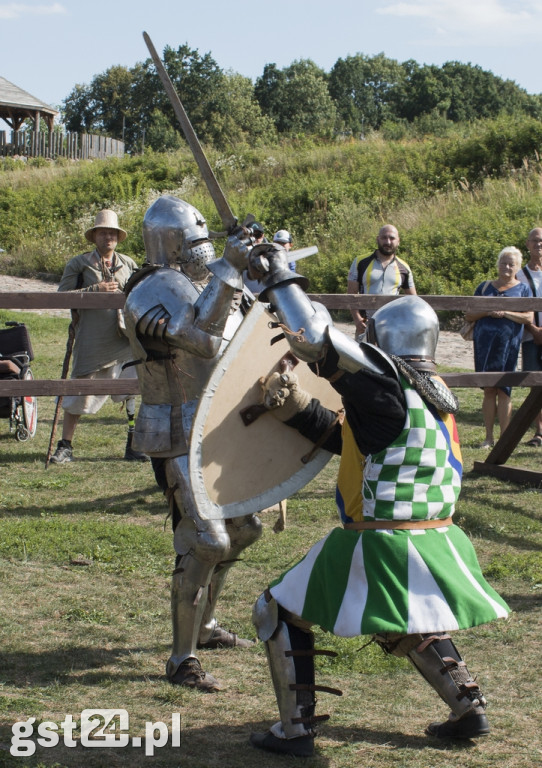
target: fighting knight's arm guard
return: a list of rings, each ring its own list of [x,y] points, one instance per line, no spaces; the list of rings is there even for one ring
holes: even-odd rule
[[[203,332],[210,337],[210,343],[217,349],[213,354],[217,353],[224,333],[224,329],[235,293],[243,290],[241,275],[248,265],[249,248],[245,242],[233,235],[228,238],[224,252],[222,257],[208,264],[208,269],[212,272],[213,276],[196,302],[194,308],[194,332],[198,334]]]
[[[213,358],[219,350],[235,293],[239,290],[240,274],[247,264],[248,247],[235,237],[229,237],[223,257],[210,265],[214,275],[199,295],[194,285],[183,273],[162,267],[153,273],[151,284],[144,279],[134,287],[128,307],[133,315],[138,337],[144,344],[144,339],[155,340],[203,358]]]
[[[383,352],[372,345],[364,344],[360,345],[336,329],[327,309],[322,305],[309,299],[303,288],[306,284],[306,279],[291,272],[288,267],[287,252],[275,244],[264,244],[254,248],[250,255],[250,266],[251,276],[257,275],[263,287],[258,300],[270,303],[270,310],[276,314],[280,324],[284,329],[289,344],[296,357],[308,363],[315,363],[325,358],[328,349],[332,346],[338,357],[338,368],[353,373],[363,370],[381,374],[394,370],[393,364]]]

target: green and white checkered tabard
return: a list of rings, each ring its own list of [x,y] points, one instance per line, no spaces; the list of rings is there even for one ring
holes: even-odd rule
[[[384,450],[367,458],[364,473],[363,500],[363,514],[365,519],[394,519],[398,520],[443,518],[451,515],[460,492],[461,476],[459,468],[450,462],[450,448],[442,428],[416,391],[403,381],[407,405],[407,416],[403,430],[396,440]]]

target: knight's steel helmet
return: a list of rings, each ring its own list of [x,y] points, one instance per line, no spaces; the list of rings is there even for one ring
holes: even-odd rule
[[[163,195],[152,204],[145,214],[143,222],[143,235],[148,263],[179,268],[191,279],[197,281],[204,279],[208,274],[207,263],[216,257],[214,248],[209,239],[209,234],[205,219],[197,209],[188,203],[171,195]]]
[[[377,310],[369,320],[366,340],[376,345],[388,354],[398,356],[406,360],[412,367],[422,370],[435,370],[435,356],[439,334],[439,324],[437,315],[430,305],[418,296],[408,295],[394,300]]]

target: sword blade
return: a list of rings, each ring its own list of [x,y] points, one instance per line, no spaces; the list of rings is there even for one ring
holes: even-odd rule
[[[235,227],[237,221],[215,176],[201,146],[199,141],[180,99],[148,34],[143,32],[144,39],[163,85],[169,98],[177,118],[210,194],[216,207],[224,227],[229,231]]]
[[[288,252],[287,259],[288,257],[288,261],[297,261],[318,253],[318,249],[317,246],[310,246]]]

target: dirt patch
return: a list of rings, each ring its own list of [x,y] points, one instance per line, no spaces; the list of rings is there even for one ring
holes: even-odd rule
[[[472,342],[465,342],[458,332],[441,331],[437,351],[437,365],[456,368],[468,371],[474,370]],[[53,292],[57,290],[57,284],[50,282],[4,275],[0,277],[0,292]],[[40,314],[47,314],[69,318],[69,310],[41,310],[27,310]],[[354,333],[354,325],[347,323],[337,323],[337,327],[344,333],[353,337]]]
[[[57,283],[13,276],[0,275],[0,292],[21,292],[25,293],[32,292],[56,292],[58,285]],[[42,315],[49,315],[70,318],[70,310],[64,309],[52,309],[50,310],[40,309],[26,311]]]

